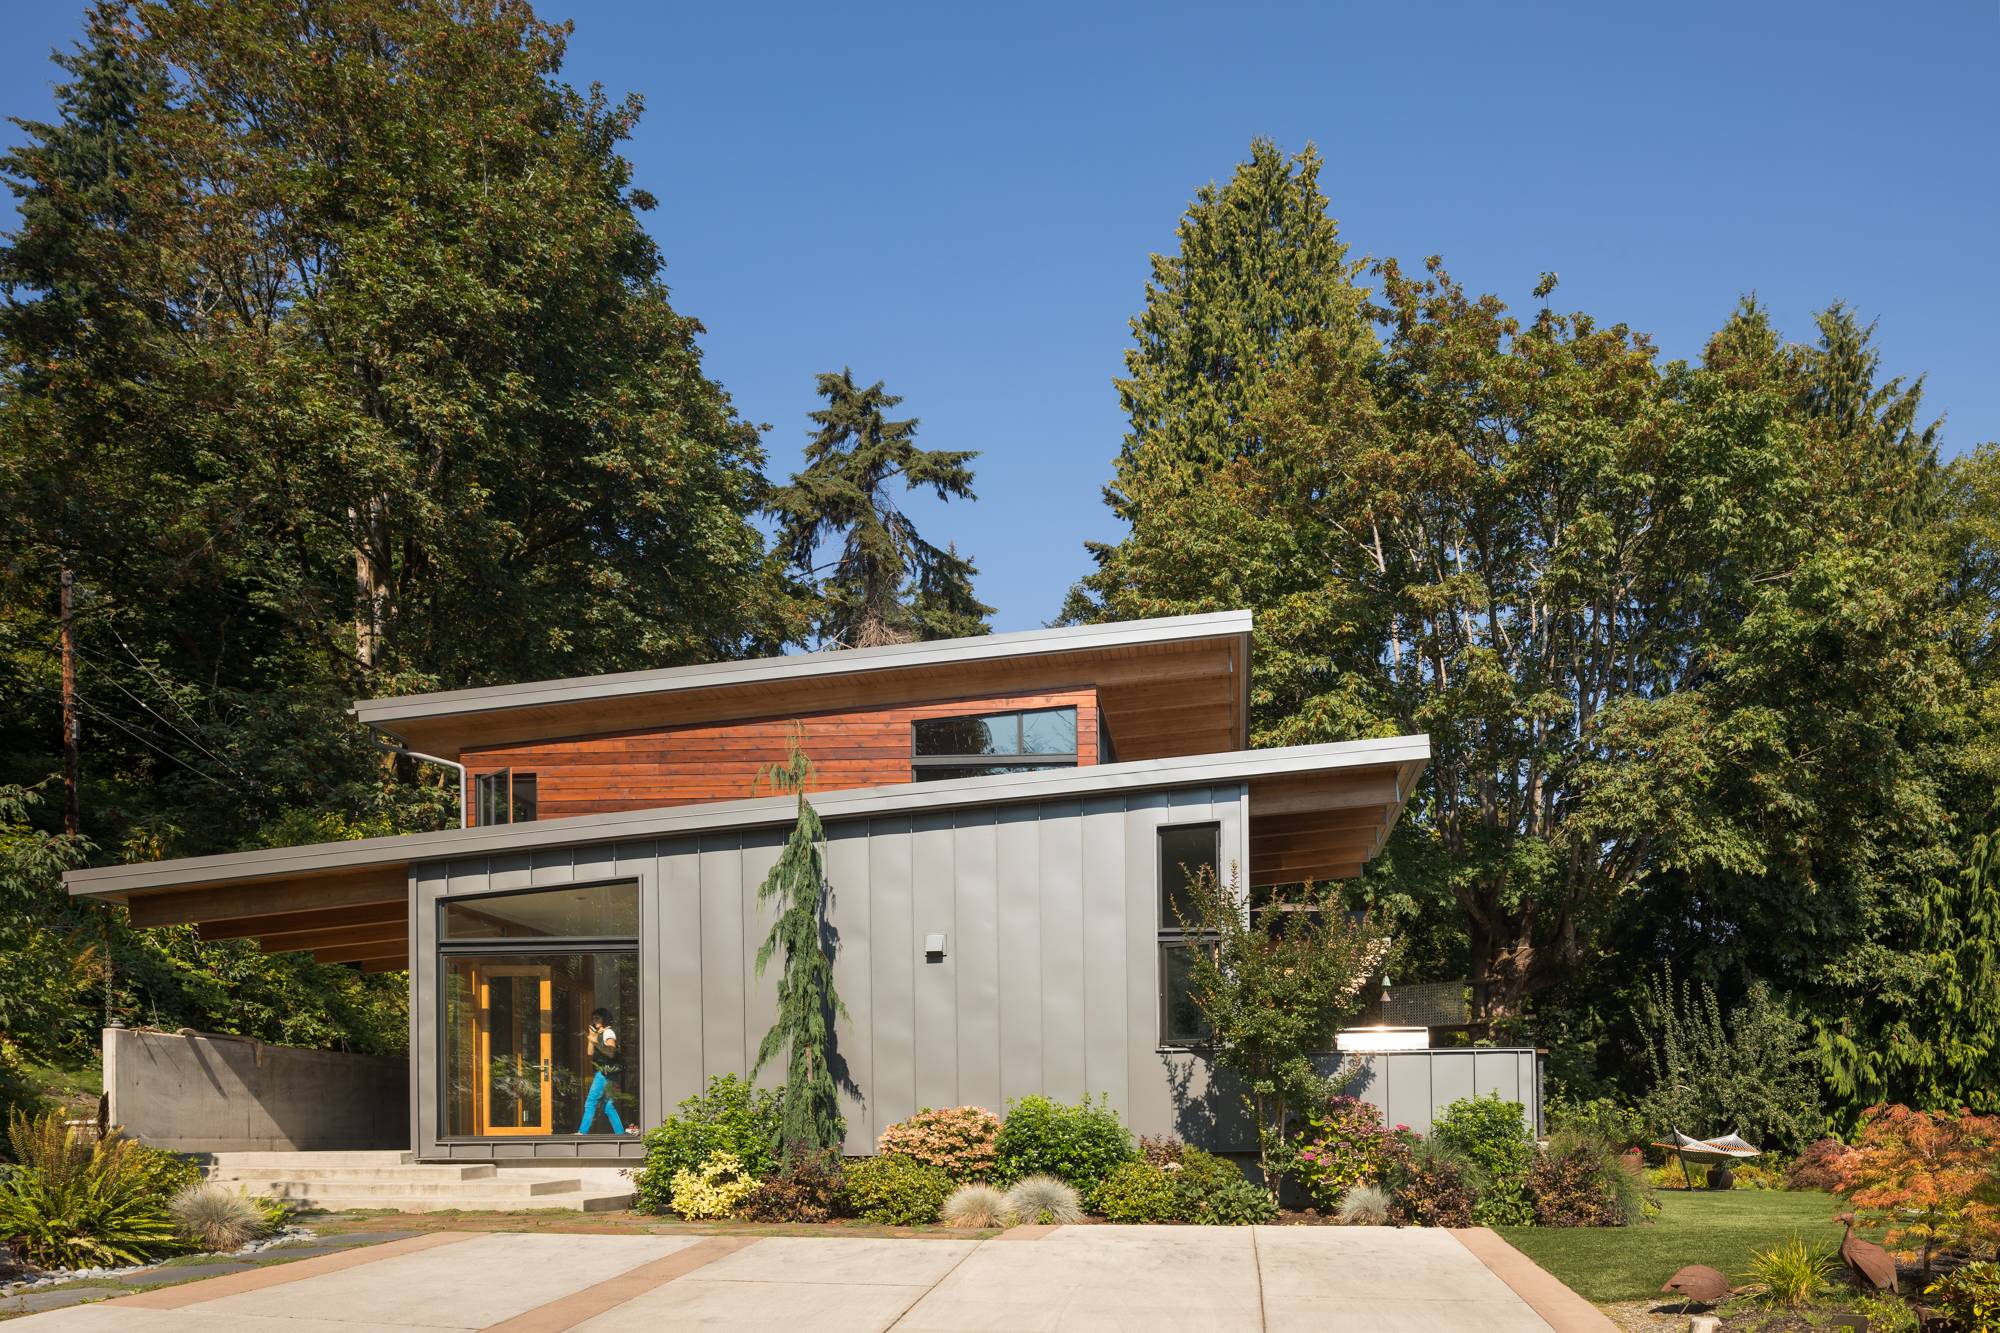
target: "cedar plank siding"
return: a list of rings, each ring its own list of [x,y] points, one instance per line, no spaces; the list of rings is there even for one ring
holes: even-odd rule
[[[538,818],[546,819],[767,795],[772,789],[755,785],[757,776],[768,765],[785,760],[794,723],[804,726],[804,746],[816,769],[813,791],[894,784],[911,781],[912,722],[924,718],[1072,706],[1077,710],[1078,766],[1096,765],[1099,726],[1095,689],[1086,687],[802,715],[703,723],[468,749],[463,754],[470,779],[504,768],[537,775]]]

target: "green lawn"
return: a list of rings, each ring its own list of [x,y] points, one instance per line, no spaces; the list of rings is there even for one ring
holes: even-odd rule
[[[1837,1200],[1824,1193],[1738,1190],[1725,1192],[1660,1191],[1662,1213],[1650,1223],[1628,1228],[1495,1228],[1508,1242],[1587,1299],[1598,1302],[1639,1300],[1657,1296],[1661,1286],[1678,1268],[1695,1263],[1711,1265],[1736,1279],[1744,1272],[1753,1253],[1796,1234],[1810,1240],[1837,1246],[1843,1230],[1830,1219],[1843,1209]]]

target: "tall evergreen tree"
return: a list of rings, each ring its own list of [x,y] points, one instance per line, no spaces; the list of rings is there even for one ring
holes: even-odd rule
[[[1346,340],[1368,338],[1361,290],[1353,282],[1364,261],[1350,261],[1318,182],[1322,159],[1312,144],[1289,160],[1271,140],[1258,138],[1225,186],[1204,185],[1178,224],[1176,252],[1153,255],[1143,310],[1130,324],[1137,346],[1125,353],[1127,376],[1115,382],[1130,424],[1107,499],[1123,518],[1134,516],[1129,492],[1146,477],[1180,472],[1185,485],[1260,445],[1253,409],[1268,375],[1291,353],[1296,335],[1312,329]]]
[[[846,1128],[840,1109],[834,1022],[847,1014],[833,983],[833,938],[827,919],[827,885],[824,861],[824,829],[806,794],[814,769],[795,734],[786,763],[770,765],[764,776],[779,790],[797,795],[797,819],[777,860],[759,888],[759,903],[774,904],[778,915],[757,954],[756,969],[760,978],[773,957],[783,953],[776,1020],[761,1041],[753,1075],[782,1052],[787,1058],[786,1078],[781,1106],[781,1141],[787,1153],[839,1150]]]
[[[978,601],[972,589],[977,567],[952,545],[941,548],[924,539],[909,516],[897,506],[893,491],[929,487],[939,499],[973,499],[972,452],[920,449],[915,442],[918,420],[887,417],[904,399],[886,392],[882,380],[863,389],[847,370],[817,376],[817,391],[827,404],[809,415],[815,430],[805,452],[807,467],[771,495],[770,508],[779,520],[779,544],[801,575],[815,584],[822,601],[815,632],[823,645],[847,648],[985,633],[992,608]],[[829,567],[819,564],[819,551],[830,540],[839,541],[839,550]]]

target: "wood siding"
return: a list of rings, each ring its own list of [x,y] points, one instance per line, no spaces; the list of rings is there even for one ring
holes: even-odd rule
[[[537,776],[539,818],[545,819],[742,798],[771,793],[756,786],[757,775],[771,763],[784,761],[795,722],[803,727],[805,748],[816,768],[814,791],[896,784],[911,781],[912,723],[925,718],[1064,707],[1077,709],[1078,765],[1096,765],[1099,725],[1095,690],[1072,688],[1026,694],[977,697],[877,708],[670,726],[466,750],[465,759],[471,780],[504,767]]]

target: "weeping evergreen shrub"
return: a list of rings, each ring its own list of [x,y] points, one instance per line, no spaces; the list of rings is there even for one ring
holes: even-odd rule
[[[832,1051],[834,1020],[847,1014],[834,988],[832,934],[826,918],[827,896],[823,824],[805,795],[814,769],[795,729],[787,762],[770,766],[763,775],[780,790],[797,796],[797,819],[778,858],[758,890],[759,902],[776,904],[777,917],[755,960],[760,978],[773,957],[783,953],[776,1020],[762,1040],[752,1077],[782,1052],[788,1059],[780,1112],[782,1144],[811,1153],[838,1149],[845,1137]]]

